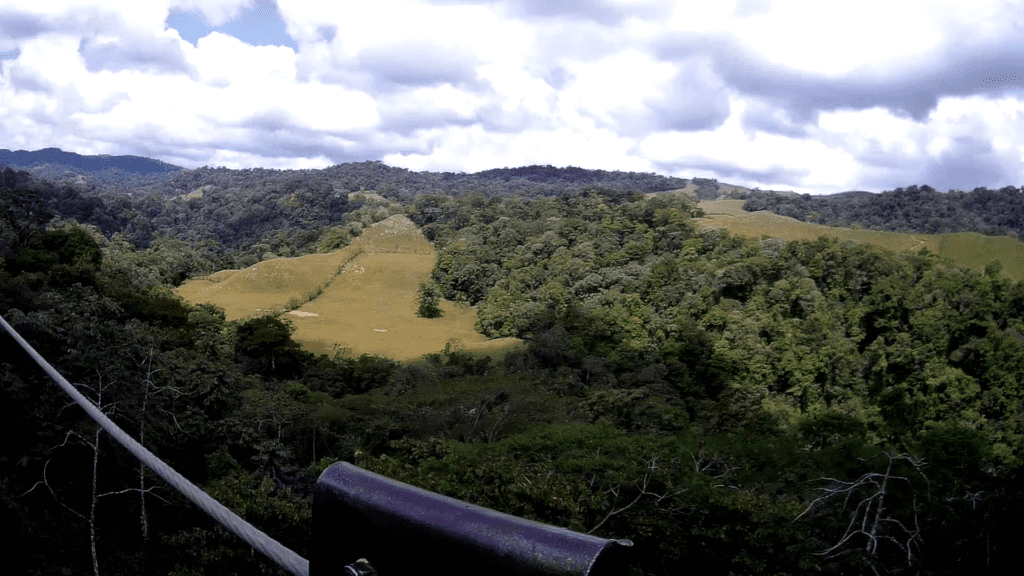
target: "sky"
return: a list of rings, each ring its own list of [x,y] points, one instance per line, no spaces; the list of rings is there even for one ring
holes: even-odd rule
[[[298,169],[372,160],[412,170],[464,172],[538,164],[709,178],[742,186],[816,194],[855,190],[879,191],[925,183],[940,191],[1024,185],[1024,0],[990,1],[893,0],[846,2],[749,0],[693,2],[669,0],[339,0],[0,0],[0,148],[34,150],[52,146],[76,153],[148,156],[188,168],[211,166]]]

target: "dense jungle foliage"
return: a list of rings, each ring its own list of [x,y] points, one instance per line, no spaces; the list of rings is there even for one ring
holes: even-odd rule
[[[107,170],[82,171],[79,164],[48,164],[27,167],[35,174],[68,174],[61,178],[42,180],[27,171],[5,168],[0,174],[0,186],[12,189],[31,189],[37,192],[39,207],[58,218],[96,226],[106,238],[116,237],[138,249],[152,249],[193,254],[188,276],[229,268],[243,268],[267,258],[297,256],[341,247],[366,227],[404,210],[401,205],[424,193],[464,194],[477,191],[492,196],[553,196],[569,190],[598,187],[621,192],[630,190],[659,191],[681,188],[689,181],[645,173],[630,173],[537,166],[481,172],[476,174],[415,172],[374,162],[342,164],[322,170],[299,170],[206,168],[133,174],[128,185],[111,183],[105,176]],[[372,191],[389,199],[384,203],[363,200],[349,201],[349,193]]]
[[[516,515],[636,543],[635,574],[825,573],[942,574],[998,570],[1015,560],[1017,519],[1024,511],[1020,479],[1024,441],[1024,284],[1007,281],[996,262],[978,274],[926,253],[902,254],[822,238],[816,241],[748,240],[693,226],[699,210],[679,194],[644,196],[644,189],[544,181],[527,196],[513,193],[532,182],[517,176],[505,187],[414,194],[377,173],[396,170],[366,162],[364,185],[320,172],[200,170],[171,176],[180,195],[211,185],[200,198],[74,190],[10,172],[0,193],[0,313],[71,381],[152,451],[270,535],[308,556],[312,485],[325,466],[342,459],[396,479]],[[5,565],[18,574],[278,574],[278,570],[173,492],[110,442],[5,335],[0,408],[0,523],[15,527]],[[231,323],[214,306],[190,306],[169,292],[182,279],[250,259],[335,248],[359,227],[397,209],[409,215],[440,251],[429,289],[476,307],[484,334],[525,338],[529,346],[500,360],[474,357],[450,346],[407,366],[376,357],[314,356],[293,343],[289,321],[271,316]],[[338,190],[373,186],[394,203],[351,202]],[[245,245],[254,238],[267,243],[262,254]],[[265,176],[268,182],[256,191],[243,183]],[[100,198],[90,212],[79,205]]]
[[[804,221],[836,226],[858,226],[869,229],[936,234],[951,232],[973,232],[993,236],[1008,235],[1024,239],[1024,191],[1010,186],[995,190],[979,187],[970,192],[952,190],[947,193],[941,193],[926,185],[922,186],[913,185],[881,193],[853,192],[822,196],[800,195],[782,195],[768,192],[754,191],[748,194],[743,209],[749,211],[768,210],[774,213]]]

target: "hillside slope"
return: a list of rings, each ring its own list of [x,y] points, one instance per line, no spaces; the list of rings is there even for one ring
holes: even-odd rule
[[[206,277],[187,281],[176,290],[177,294],[194,303],[208,302],[223,308],[229,320],[242,319],[261,315],[271,311],[283,312],[290,303],[298,303],[314,296],[317,291],[336,277],[343,266],[361,253],[360,246],[354,241],[351,245],[328,254],[317,254],[291,258],[280,258],[263,261],[243,270],[224,270]]]
[[[711,228],[722,228],[741,236],[759,238],[765,235],[790,240],[813,240],[823,235],[837,238],[842,241],[866,242],[896,251],[916,251],[926,248],[961,265],[980,271],[992,260],[999,260],[1003,266],[1003,274],[1014,280],[1024,280],[1024,244],[1010,237],[993,237],[969,232],[942,234],[903,233],[834,227],[804,222],[767,211],[747,212],[743,210],[744,200],[701,201],[699,205],[705,212],[707,217],[696,220],[700,226]]]
[[[345,248],[331,253],[267,260],[244,270],[222,271],[208,277],[185,282],[176,292],[190,302],[209,302],[223,308],[229,320],[251,317],[270,312],[281,313],[299,303],[306,303],[288,313],[296,328],[293,338],[311,352],[331,354],[337,351],[357,356],[364,353],[400,360],[412,360],[443,349],[450,343],[456,348],[472,352],[488,352],[506,349],[518,343],[515,339],[489,339],[475,331],[476,311],[442,301],[443,316],[434,320],[416,316],[418,285],[429,278],[437,253],[413,222],[403,215],[395,215],[372,226]]]

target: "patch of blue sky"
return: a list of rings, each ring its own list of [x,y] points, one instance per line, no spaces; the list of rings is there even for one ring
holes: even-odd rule
[[[251,7],[242,9],[238,16],[225,24],[214,27],[210,26],[202,14],[183,10],[172,9],[166,21],[166,25],[177,30],[183,39],[193,44],[197,43],[199,39],[215,31],[227,34],[254,46],[274,45],[290,47],[297,52],[299,47],[287,32],[285,24],[279,13],[275,2],[271,0],[259,0]]]

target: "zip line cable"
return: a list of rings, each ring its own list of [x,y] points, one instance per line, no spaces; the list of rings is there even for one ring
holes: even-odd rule
[[[78,391],[39,354],[1,315],[2,326],[63,390],[75,400],[98,424],[131,453],[177,490],[229,530],[283,568],[295,576],[309,576],[309,562],[249,523],[213,498],[161,460],[126,433],[113,422],[94,404]]]

